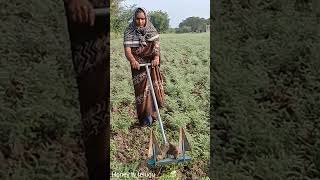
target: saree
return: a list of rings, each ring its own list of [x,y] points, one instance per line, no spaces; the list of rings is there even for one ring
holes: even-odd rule
[[[133,82],[135,95],[136,108],[138,117],[140,124],[144,124],[143,123],[144,118],[151,116],[153,120],[157,120],[157,116],[149,83],[147,77],[146,67],[140,67],[140,69],[138,70],[131,68]],[[138,48],[132,48],[132,53],[135,58],[140,64],[149,63],[153,60],[154,56],[158,55],[160,59],[159,45],[155,42],[148,42],[146,46]],[[152,82],[153,88],[154,89],[157,102],[159,108],[163,107],[164,103],[164,98],[163,75],[160,70],[160,65],[150,68],[150,74]],[[159,59],[159,64],[161,61]]]
[[[153,25],[150,21],[147,11],[143,8],[139,7],[135,11],[131,22],[124,33],[124,47],[130,47],[132,54],[139,64],[149,63],[153,60],[155,56],[159,56],[159,65],[151,68],[150,73],[153,86],[155,93],[157,103],[159,108],[163,107],[164,103],[163,75],[160,71],[160,64],[161,60],[160,55],[160,50],[159,35]],[[139,121],[141,125],[144,125],[145,118],[151,117],[154,122],[157,118],[157,116],[150,87],[148,83],[147,76],[146,67],[142,67],[138,70],[131,67],[132,77],[134,88],[136,108]],[[137,11],[143,11],[146,17],[146,23],[144,28],[136,27],[135,22],[135,15]]]
[[[76,74],[76,79],[78,88],[80,107],[82,130],[82,137],[85,149],[85,154],[88,171],[89,180],[106,179],[109,177],[109,164],[110,160],[109,155],[109,131],[110,127],[109,122],[109,71],[109,61],[110,57],[109,48],[109,28],[108,17],[96,17],[94,27],[73,23],[66,12],[67,17],[69,34],[70,38],[71,46],[73,67]],[[94,0],[89,2],[91,2],[94,8],[100,8],[107,7],[107,2],[100,0]],[[67,12],[67,4],[64,5]]]

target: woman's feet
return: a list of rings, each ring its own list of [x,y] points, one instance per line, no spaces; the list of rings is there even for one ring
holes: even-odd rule
[[[145,126],[149,126],[150,128],[151,124],[152,126],[153,120],[151,116],[150,114],[149,116],[145,117],[143,121],[143,124],[141,125]]]

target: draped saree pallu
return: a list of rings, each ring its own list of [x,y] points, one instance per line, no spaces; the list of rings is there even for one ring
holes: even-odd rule
[[[68,26],[71,44],[72,58],[78,87],[79,95],[81,118],[83,140],[85,148],[85,153],[89,179],[91,180],[107,179],[109,176],[109,156],[108,152],[109,148],[109,121],[109,102],[109,76],[108,72],[109,66],[109,28],[108,17],[96,17],[95,24],[93,27],[86,25],[82,25],[74,23],[67,14]],[[107,8],[107,2],[102,0],[92,0],[90,1],[94,8]],[[64,5],[67,12],[67,4]]]
[[[132,54],[137,61],[141,64],[147,63],[151,63],[155,56],[159,56],[159,64],[160,62],[160,50],[159,35],[156,30],[152,24],[149,20],[146,10],[142,8],[136,8],[141,10],[145,13],[146,17],[146,23],[145,27],[141,28],[136,27],[135,22],[135,14],[133,17],[133,21],[129,25],[127,29],[124,34],[124,47],[130,47]],[[140,70],[134,69],[131,67],[134,88],[137,113],[140,124],[144,124],[144,120],[151,117],[155,121],[157,117],[152,97],[151,90],[148,84],[146,71],[145,67],[140,67]],[[163,107],[164,103],[163,75],[160,71],[160,65],[150,68],[151,77],[157,101],[159,107]]]

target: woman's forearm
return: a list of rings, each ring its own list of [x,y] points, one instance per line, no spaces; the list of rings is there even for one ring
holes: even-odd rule
[[[131,48],[125,48],[125,55],[129,62],[130,61],[131,62],[136,61],[134,57],[131,52]]]
[[[127,61],[133,62],[131,61],[135,61],[135,59],[133,55],[128,53],[128,55],[126,52],[126,58],[129,60]]]

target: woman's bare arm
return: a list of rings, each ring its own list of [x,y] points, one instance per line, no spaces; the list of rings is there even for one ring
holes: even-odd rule
[[[124,49],[126,58],[129,60],[131,65],[133,69],[138,69],[139,71],[140,67],[140,66],[138,62],[134,57],[132,54],[131,49],[130,47],[125,47]]]

